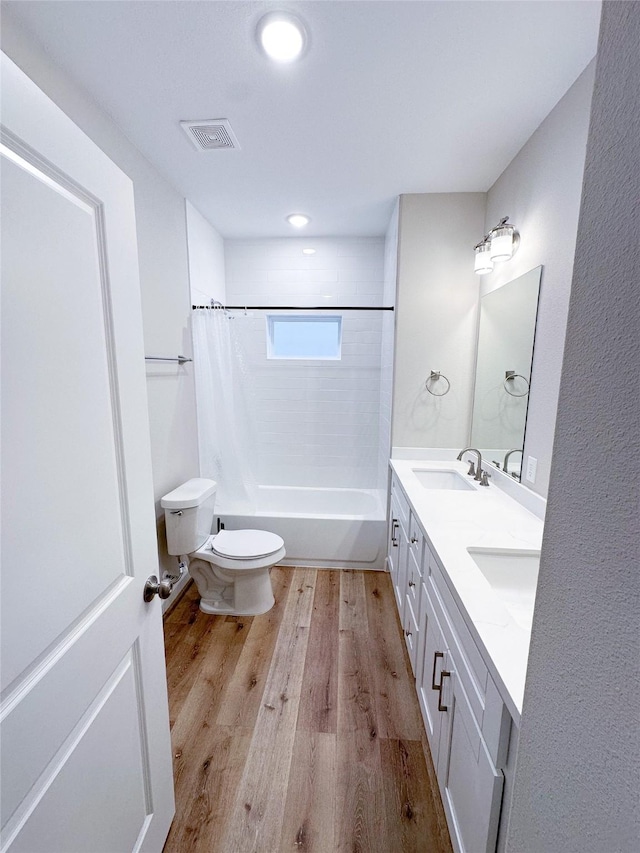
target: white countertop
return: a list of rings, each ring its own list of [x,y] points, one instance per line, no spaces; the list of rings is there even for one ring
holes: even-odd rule
[[[515,549],[540,550],[544,522],[493,483],[488,487],[481,487],[471,478],[467,479],[475,488],[468,491],[424,489],[412,469],[455,470],[466,476],[469,463],[420,459],[391,459],[391,465],[444,571],[445,579],[461,611],[463,617],[508,708],[518,726],[521,714],[531,630],[516,622],[468,553],[467,548]]]

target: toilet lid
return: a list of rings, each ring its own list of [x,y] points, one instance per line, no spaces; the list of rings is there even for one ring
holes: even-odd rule
[[[224,557],[240,559],[253,559],[270,555],[277,551],[284,546],[284,540],[276,534],[260,530],[223,530],[212,538],[211,547],[214,552]]]

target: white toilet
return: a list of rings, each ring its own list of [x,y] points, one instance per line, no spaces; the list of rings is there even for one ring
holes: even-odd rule
[[[257,615],[267,612],[275,603],[269,574],[270,568],[285,557],[284,541],[279,535],[260,530],[222,530],[216,534],[211,535],[217,483],[209,479],[193,478],[164,496],[161,501],[165,514],[168,552],[185,562],[201,596],[200,609],[208,614]]]

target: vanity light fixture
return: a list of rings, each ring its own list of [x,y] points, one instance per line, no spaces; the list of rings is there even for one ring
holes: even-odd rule
[[[489,273],[493,270],[494,264],[510,259],[518,248],[520,241],[519,233],[513,224],[508,223],[509,217],[504,217],[475,247],[475,258],[474,269],[477,274],[482,275]]]
[[[291,63],[300,57],[307,43],[307,38],[305,28],[297,17],[288,12],[276,11],[265,14],[260,20],[256,30],[258,43],[269,58],[279,63]]]
[[[286,217],[287,221],[295,228],[301,228],[305,226],[310,222],[310,218],[306,215],[297,213],[298,214],[291,214]]]

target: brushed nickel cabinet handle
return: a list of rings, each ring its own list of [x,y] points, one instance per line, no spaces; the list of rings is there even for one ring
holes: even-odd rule
[[[417,537],[413,536],[412,535],[411,542],[413,545],[419,541]]]
[[[442,705],[442,694],[443,680],[445,677],[449,677],[451,673],[448,671],[443,670],[441,673],[441,677],[439,686],[438,691],[439,689],[438,706],[438,710],[442,712],[446,712],[448,710],[448,706]]]
[[[398,547],[398,542],[395,536],[396,531],[399,526],[398,520],[392,519],[392,523],[391,540],[394,547]]]
[[[444,658],[444,653],[437,651],[434,654],[434,659],[432,677],[432,686],[431,684],[433,690],[439,690],[441,685],[436,685],[435,680],[437,660],[439,658]]]

